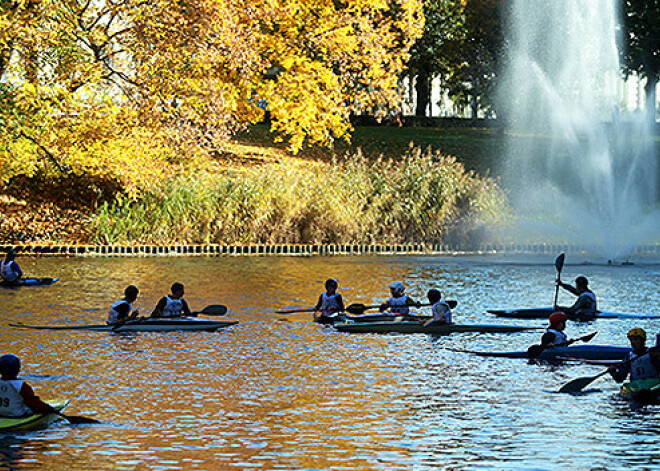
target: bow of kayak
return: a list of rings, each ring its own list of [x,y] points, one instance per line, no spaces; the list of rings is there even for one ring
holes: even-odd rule
[[[22,417],[15,418],[5,417],[0,417],[0,433],[37,430],[48,426],[61,418],[58,414],[53,413],[45,414],[40,413]],[[69,401],[45,401],[60,412],[68,405]]]

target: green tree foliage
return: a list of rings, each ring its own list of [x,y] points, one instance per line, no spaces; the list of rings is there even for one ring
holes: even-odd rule
[[[463,14],[464,20],[463,34],[457,36],[449,42],[445,51],[451,65],[447,74],[443,76],[443,82],[451,97],[456,101],[472,108],[472,116],[476,117],[478,109],[490,110],[494,108],[495,92],[501,59],[504,55],[504,27],[503,16],[506,0],[467,0]]]
[[[453,41],[459,41],[464,35],[464,9],[466,0],[425,0],[424,5],[425,24],[423,34],[415,43],[411,49],[408,65],[408,74],[411,78],[416,77],[416,91],[417,105],[415,113],[418,116],[425,116],[430,100],[431,79],[437,75],[447,75],[456,61],[447,53],[447,44]]]
[[[623,0],[623,17],[622,30],[623,34],[622,65],[624,71],[627,75],[636,74],[647,79],[645,90],[649,107],[649,118],[654,120],[655,104],[655,89],[660,77],[660,0]]]

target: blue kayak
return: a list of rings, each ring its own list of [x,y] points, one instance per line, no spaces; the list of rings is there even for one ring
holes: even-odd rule
[[[492,309],[486,311],[499,317],[522,319],[547,319],[555,310],[551,307],[541,307],[537,308],[505,309],[500,310]],[[660,319],[659,315],[630,314],[604,311],[599,311],[594,319],[615,319],[619,318],[632,319]],[[584,319],[571,319],[574,320],[586,320]]]
[[[622,347],[602,345],[585,345],[587,344],[564,347],[559,347],[549,348],[543,351],[536,359],[546,361],[581,360],[623,360],[632,349],[628,347]],[[463,352],[485,357],[508,358],[520,358],[525,359],[529,358],[527,350],[523,351],[496,352],[461,350]]]
[[[61,279],[59,278],[23,278],[16,282],[1,281],[0,286],[7,287],[32,286],[44,286],[51,285],[59,281]]]

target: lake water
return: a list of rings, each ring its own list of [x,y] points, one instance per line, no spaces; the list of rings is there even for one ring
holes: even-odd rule
[[[69,414],[95,417],[103,424],[72,427],[62,421],[47,430],[0,437],[0,469],[141,470],[249,470],[486,469],[505,470],[660,469],[660,408],[635,409],[614,396],[619,387],[607,376],[595,381],[589,393],[577,397],[552,393],[572,378],[597,374],[604,367],[573,364],[561,366],[527,364],[524,360],[478,358],[451,349],[523,350],[540,339],[540,330],[513,334],[457,334],[441,337],[421,335],[349,335],[311,322],[309,313],[281,315],[274,310],[314,305],[327,277],[337,277],[346,303],[385,301],[390,281],[403,280],[412,296],[420,300],[429,288],[436,287],[460,305],[454,310],[455,322],[542,325],[543,321],[511,321],[484,313],[487,308],[546,306],[554,299],[555,260],[481,257],[390,256],[286,257],[19,259],[27,275],[62,277],[56,286],[0,290],[0,350],[22,356],[23,376],[43,399],[70,398]],[[222,302],[231,310],[226,318],[240,320],[240,325],[214,333],[155,333],[127,334],[33,331],[10,328],[8,323],[75,324],[104,322],[108,308],[128,284],[137,284],[142,292],[136,306],[148,313],[174,280],[185,283],[187,300],[193,309]],[[578,258],[564,267],[563,280],[587,275],[603,310],[660,315],[660,264],[644,260],[632,266],[582,265]],[[601,320],[567,326],[569,338],[599,331],[592,344],[628,345],[625,333],[633,326],[645,327],[652,337],[660,330],[657,321]],[[571,304],[575,297],[562,291],[559,303]]]

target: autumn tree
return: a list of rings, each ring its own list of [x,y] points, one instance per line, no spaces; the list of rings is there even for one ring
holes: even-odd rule
[[[286,138],[294,152],[306,144],[328,144],[350,132],[349,114],[359,111],[383,115],[398,99],[397,81],[410,47],[424,27],[420,0],[369,0],[308,2],[304,0],[155,0],[149,3],[135,0],[0,0],[0,120],[0,166],[4,180],[13,173],[29,173],[44,162],[61,172],[131,174],[131,179],[145,177],[145,167],[131,173],[135,159],[152,159],[151,171],[158,173],[174,154],[192,155],[221,149],[223,142],[237,130],[262,118],[265,105],[271,113],[273,129]],[[266,70],[277,70],[275,80],[264,80]],[[104,152],[104,147],[113,147],[114,153]]]

